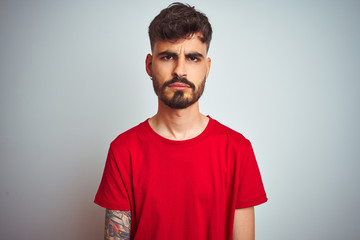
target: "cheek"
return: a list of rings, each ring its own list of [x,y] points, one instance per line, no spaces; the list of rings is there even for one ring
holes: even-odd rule
[[[190,79],[192,75],[193,82],[198,85],[199,84],[206,78],[207,70],[206,66],[204,66],[202,65],[192,69],[191,74],[190,72],[189,77]]]
[[[153,74],[159,79],[162,81],[162,79],[170,80],[168,78],[172,76],[172,70],[171,72],[172,67],[170,63],[164,63],[160,64],[154,64],[153,67]]]

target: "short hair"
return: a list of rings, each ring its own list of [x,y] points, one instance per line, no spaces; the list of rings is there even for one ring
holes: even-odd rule
[[[193,7],[187,4],[176,2],[171,4],[166,8],[161,11],[153,20],[150,24],[148,30],[150,41],[152,51],[156,41],[170,41],[177,40],[182,38],[184,39],[190,37],[196,33],[201,33],[201,37],[200,40],[207,45],[207,51],[209,47],[212,36],[212,28],[210,24],[206,15],[198,11]]]

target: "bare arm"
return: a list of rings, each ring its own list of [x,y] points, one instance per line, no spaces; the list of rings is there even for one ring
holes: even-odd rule
[[[131,215],[131,211],[119,211],[106,209],[105,226],[105,235],[104,239],[107,240],[130,240]]]
[[[237,209],[235,211],[234,223],[233,230],[233,240],[255,240],[255,226],[254,207],[249,207],[251,208]]]

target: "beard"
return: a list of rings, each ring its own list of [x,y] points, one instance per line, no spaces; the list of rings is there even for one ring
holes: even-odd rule
[[[161,101],[171,108],[176,109],[184,109],[192,105],[199,100],[203,93],[205,88],[206,76],[202,81],[199,86],[196,86],[191,82],[185,78],[180,78],[176,77],[166,82],[161,86],[154,75],[152,79],[153,83],[153,87],[155,92]],[[168,89],[167,88],[169,85],[177,82],[183,83],[190,86],[191,93],[185,93],[186,90],[178,90],[173,93],[167,93]],[[171,95],[173,96],[168,96]]]

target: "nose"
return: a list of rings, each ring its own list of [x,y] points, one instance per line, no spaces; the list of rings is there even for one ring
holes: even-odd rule
[[[181,58],[178,58],[176,62],[175,61],[175,66],[173,71],[173,75],[176,77],[181,78],[181,77],[185,77],[187,76],[186,69],[186,64],[185,59]]]

